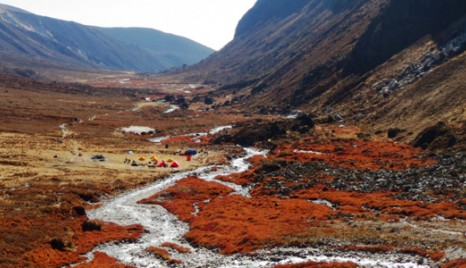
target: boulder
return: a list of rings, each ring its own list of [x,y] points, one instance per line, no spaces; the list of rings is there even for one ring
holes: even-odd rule
[[[72,210],[73,214],[75,217],[86,216],[86,212],[84,207],[80,206],[74,206]]]
[[[55,251],[56,250],[67,252],[73,251],[74,249],[73,245],[70,239],[62,238],[56,238],[50,241],[51,248],[52,247]]]
[[[81,226],[83,231],[85,232],[88,231],[100,231],[102,228],[102,222],[98,220],[92,220],[84,222],[83,222]]]
[[[433,150],[446,149],[451,147],[457,143],[457,139],[453,134],[450,128],[443,122],[440,122],[435,125],[427,128],[420,132],[417,136],[412,143],[414,147],[419,147],[425,150],[426,149]]]

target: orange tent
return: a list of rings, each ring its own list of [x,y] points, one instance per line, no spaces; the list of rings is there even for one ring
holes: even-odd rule
[[[150,158],[152,162],[158,162],[158,159],[155,155]]]
[[[141,157],[140,156],[139,161],[145,161],[147,159],[145,157]]]
[[[172,168],[178,168],[179,166],[178,162],[175,161],[174,160],[170,166]]]

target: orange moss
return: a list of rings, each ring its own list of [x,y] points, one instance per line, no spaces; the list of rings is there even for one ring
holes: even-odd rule
[[[392,215],[398,218],[403,218],[407,217],[423,219],[430,219],[436,216],[440,215],[446,218],[453,218],[464,219],[466,212],[454,204],[445,202],[429,204],[426,204],[420,201],[400,200],[393,197],[395,193],[389,192],[382,192],[368,193],[356,192],[338,191],[331,189],[322,190],[326,187],[322,185],[317,185],[313,188],[299,191],[293,194],[294,197],[313,200],[318,199],[323,199],[337,205],[335,213],[350,213],[355,216],[362,215],[375,215],[374,210],[379,212],[376,214],[381,214],[382,220],[386,215],[385,220],[393,219]]]
[[[303,234],[307,232],[308,227],[312,224],[313,220],[325,220],[332,209],[322,205],[313,204],[305,200],[282,199],[270,197],[261,197],[250,199],[237,195],[232,195],[225,197],[216,199],[207,204],[205,209],[200,212],[196,218],[192,220],[190,231],[184,236],[189,240],[199,245],[209,248],[220,248],[222,253],[228,254],[238,252],[248,252],[270,246],[285,244],[287,236]]]
[[[370,246],[366,246],[348,245],[350,246],[341,247],[340,250],[349,251],[359,251],[373,253],[383,253],[388,252],[393,250],[393,247],[381,245]]]
[[[166,261],[170,264],[180,264],[181,262],[180,260],[174,259],[171,256],[169,252],[164,249],[163,249],[156,247],[151,246],[146,249],[146,251],[153,253],[155,256],[161,259]]]
[[[442,268],[466,268],[466,258],[461,258],[463,259],[459,259],[453,260],[443,265]]]
[[[439,252],[429,251],[417,248],[412,248],[408,249],[403,249],[399,250],[399,252],[409,254],[414,254],[429,258],[437,262],[441,260],[441,259],[445,257],[445,252],[441,251]]]
[[[74,267],[79,268],[131,268],[134,266],[123,265],[125,264],[118,263],[117,259],[111,257],[104,253],[100,252],[94,252],[94,257],[92,261],[80,264]]]
[[[71,263],[76,263],[85,260],[81,255],[91,251],[96,245],[112,241],[119,241],[129,239],[137,239],[143,231],[143,227],[140,225],[133,225],[124,227],[111,223],[107,223],[103,225],[101,231],[83,232],[81,229],[81,221],[75,221],[72,227],[74,233],[72,236],[72,244],[75,248],[75,250],[68,252],[56,250],[52,248],[50,244],[45,244],[26,253],[24,257],[28,262],[33,263],[38,267],[59,267],[67,265]]]
[[[436,160],[430,159],[422,159],[418,157],[423,151],[405,144],[381,141],[370,141],[334,139],[322,140],[310,137],[305,137],[299,141],[291,144],[283,144],[277,147],[271,154],[272,157],[280,157],[286,160],[303,162],[312,161],[323,161],[331,164],[335,166],[353,169],[366,169],[377,170],[381,169],[400,170],[418,166],[428,166],[434,164]]]
[[[177,251],[181,253],[191,253],[191,250],[189,249],[176,244],[175,243],[165,242],[160,246],[170,248]]]
[[[196,205],[200,211],[204,208],[209,200],[221,196],[225,196],[231,193],[232,189],[218,183],[212,182],[208,183],[195,177],[189,177],[181,180],[175,185],[162,192],[148,198],[139,201],[138,203],[147,204],[157,204],[163,206],[172,213],[178,215],[181,220],[190,222],[197,215],[194,215]]]

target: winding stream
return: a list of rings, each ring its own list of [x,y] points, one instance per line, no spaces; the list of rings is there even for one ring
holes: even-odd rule
[[[268,152],[250,148],[245,148],[246,153],[243,157],[233,160],[229,166],[217,166],[214,170],[211,166],[201,167],[193,171],[174,174],[149,186],[126,193],[103,203],[102,207],[88,212],[89,219],[99,219],[123,225],[140,224],[146,229],[139,241],[124,243],[109,243],[98,246],[93,250],[103,252],[119,260],[120,262],[138,267],[171,267],[164,261],[158,259],[153,255],[145,250],[149,246],[159,247],[166,242],[174,243],[190,249],[192,253],[179,253],[175,251],[169,250],[173,258],[183,262],[179,267],[272,267],[278,264],[298,263],[308,261],[324,261],[328,262],[337,261],[341,262],[350,261],[366,267],[430,267],[429,263],[417,256],[398,254],[372,254],[356,252],[332,252],[309,248],[282,248],[259,251],[254,256],[246,255],[230,255],[226,256],[204,248],[194,248],[183,239],[183,235],[188,232],[189,228],[188,224],[179,220],[172,214],[162,207],[157,205],[136,204],[139,200],[146,198],[173,185],[179,180],[187,176],[194,175],[208,181],[215,181],[231,187],[238,194],[249,197],[249,190],[238,185],[215,180],[216,175],[224,175],[246,171],[250,166],[245,160],[255,155],[266,155]],[[93,251],[86,256],[92,260]],[[418,265],[419,261],[425,261],[425,265]]]

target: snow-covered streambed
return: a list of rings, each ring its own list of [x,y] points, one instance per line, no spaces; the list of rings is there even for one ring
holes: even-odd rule
[[[171,267],[144,249],[153,246],[157,247],[166,242],[171,242],[190,249],[193,253],[179,253],[171,250],[172,257],[183,262],[179,267],[272,267],[277,264],[296,263],[311,261],[341,262],[350,261],[369,267],[429,267],[429,265],[418,265],[419,257],[397,254],[389,255],[385,254],[379,255],[359,253],[323,252],[317,249],[305,248],[298,249],[287,248],[259,251],[255,256],[243,255],[222,255],[210,250],[202,248],[194,248],[183,239],[183,235],[188,232],[189,226],[175,217],[161,206],[137,204],[139,200],[146,198],[173,185],[179,180],[190,175],[195,175],[202,179],[214,182],[217,175],[224,175],[248,170],[249,165],[245,160],[255,155],[264,155],[268,152],[254,149],[246,148],[246,156],[233,160],[229,166],[209,167],[201,167],[194,171],[179,173],[172,175],[149,186],[129,192],[107,201],[99,208],[88,212],[89,219],[100,219],[122,225],[139,224],[143,225],[146,231],[138,241],[125,243],[109,243],[98,246],[94,251],[102,251],[113,257],[117,258],[120,262],[138,267]],[[236,190],[237,194],[249,196],[248,190],[236,185],[220,182]],[[88,257],[92,258],[92,251]]]

